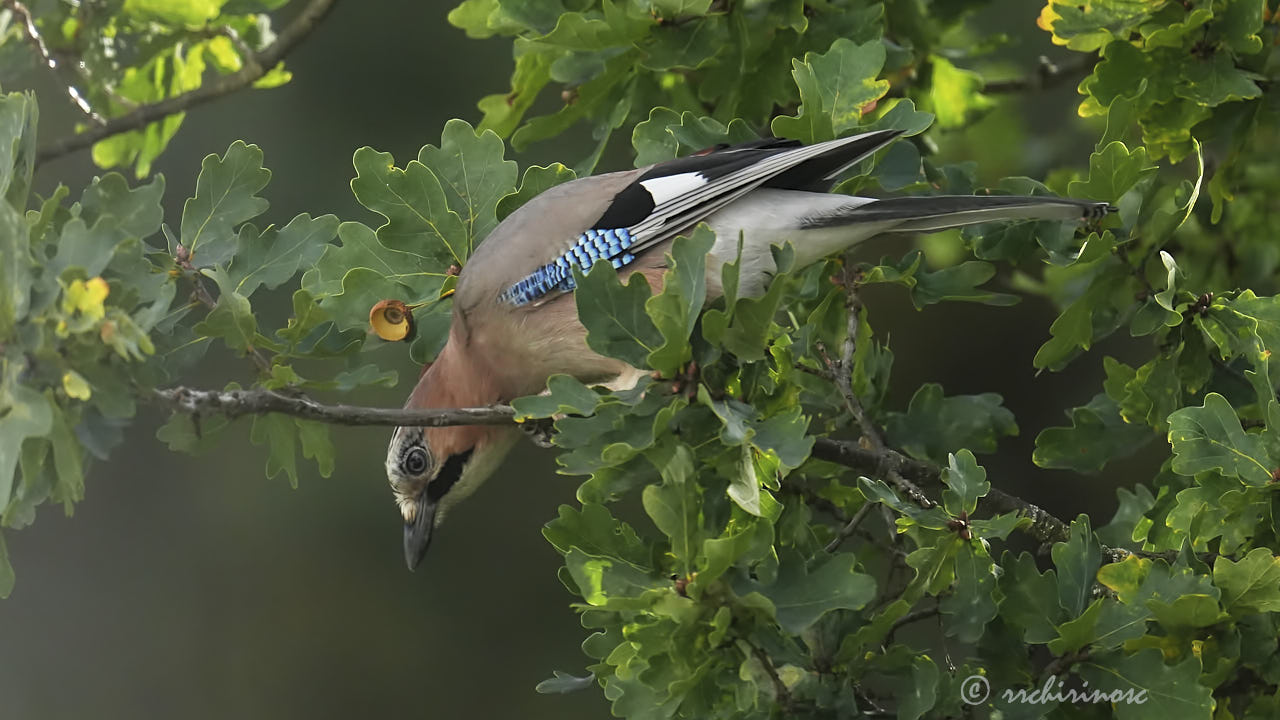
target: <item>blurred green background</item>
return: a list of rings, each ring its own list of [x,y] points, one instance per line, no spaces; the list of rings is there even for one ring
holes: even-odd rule
[[[556,668],[581,674],[583,631],[555,574],[561,559],[538,533],[560,503],[572,502],[577,481],[554,474],[554,453],[522,445],[490,483],[452,515],[417,574],[404,570],[399,519],[382,473],[388,429],[337,429],[338,469],[326,480],[305,463],[299,489],[263,478],[263,452],[248,443],[247,421],[226,433],[214,453],[199,459],[172,454],[153,437],[162,414],[152,408],[133,428],[110,462],[95,465],[74,519],[47,505],[33,527],[6,535],[19,580],[14,595],[0,605],[0,719],[302,717],[442,717],[597,718],[609,715],[606,702],[595,689],[566,696],[538,696],[532,687]],[[444,21],[451,2],[357,2],[347,1],[287,60],[295,79],[280,89],[233,95],[192,112],[156,169],[167,177],[167,222],[175,223],[204,157],[241,138],[261,146],[274,176],[265,193],[273,205],[266,218],[281,225],[300,211],[378,224],[350,195],[351,155],[362,144],[392,152],[402,166],[424,143],[436,143],[447,118],[479,119],[474,104],[482,95],[505,91],[512,62],[508,41],[472,41]],[[895,354],[893,404],[902,408],[920,382],[941,382],[949,394],[998,391],[1017,416],[1022,433],[984,461],[994,482],[1069,518],[1081,512],[1111,513],[1115,486],[1150,463],[1140,456],[1095,479],[1037,470],[1029,462],[1036,432],[1063,419],[1060,409],[1087,402],[1101,375],[1100,354],[1130,355],[1126,339],[1111,339],[1065,373],[1035,377],[1030,362],[1054,314],[1039,298],[1029,298],[1013,309],[949,304],[915,312],[903,292],[873,290],[864,294],[877,333],[890,336]],[[1049,91],[1012,99],[961,137],[941,136],[948,160],[977,160],[984,176],[1042,175],[1049,166],[1085,164],[1094,133],[1076,119],[1074,82]],[[973,26],[1014,35],[1016,43],[1000,51],[1007,77],[1032,72],[1038,55],[1064,56],[1034,24],[1038,5],[1000,0],[974,19]],[[8,90],[34,86],[40,94],[44,139],[68,133],[75,117],[43,68],[4,68]],[[85,152],[41,167],[36,188],[45,195],[61,180],[77,192],[96,173]],[[378,351],[400,367],[401,386],[354,399],[368,405],[399,406],[418,373],[399,347]],[[194,386],[248,380],[249,362],[213,356]],[[537,146],[519,162],[578,161],[588,146],[568,140]],[[628,138],[618,137],[599,170],[630,167]],[[882,243],[864,257],[904,250]],[[287,294],[280,294],[280,319],[288,312]]]

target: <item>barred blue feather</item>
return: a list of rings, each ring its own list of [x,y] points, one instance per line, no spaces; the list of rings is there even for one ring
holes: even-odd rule
[[[588,271],[595,262],[608,260],[615,269],[619,269],[633,261],[635,256],[627,251],[635,242],[627,228],[599,229],[592,228],[581,234],[573,246],[552,262],[545,264],[507,288],[500,296],[501,300],[517,306],[525,305],[538,299],[553,291],[572,291],[575,285],[571,266],[577,266],[584,272]]]

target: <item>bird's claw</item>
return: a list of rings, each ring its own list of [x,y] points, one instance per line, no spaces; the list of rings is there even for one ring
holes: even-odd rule
[[[700,368],[695,360],[691,360],[685,368],[673,379],[672,386],[673,395],[683,393],[690,399],[696,396],[698,384],[700,379]]]
[[[519,424],[519,426],[526,434],[529,439],[537,446],[543,448],[552,448],[553,444],[552,440],[554,435],[553,428],[554,418],[548,418],[546,419],[530,420]]]

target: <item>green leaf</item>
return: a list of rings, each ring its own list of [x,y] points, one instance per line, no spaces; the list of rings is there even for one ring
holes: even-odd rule
[[[1131,151],[1121,141],[1115,141],[1090,156],[1089,181],[1072,181],[1067,188],[1071,196],[1116,203],[1122,195],[1143,179],[1155,173],[1157,168],[1149,162],[1146,149],[1140,146]]]
[[[913,304],[918,308],[947,300],[978,302],[991,305],[1006,306],[1019,302],[1016,296],[982,290],[978,286],[995,275],[995,267],[989,263],[978,261],[967,261],[933,272],[922,270],[923,253],[918,250],[911,250],[895,265],[882,260],[880,265],[871,268],[864,273],[863,284],[887,282],[900,284],[911,290]]]
[[[1116,652],[1095,655],[1078,666],[1080,675],[1095,688],[1105,688],[1112,693],[1122,693],[1131,702],[1112,702],[1117,720],[1151,720],[1157,718],[1178,718],[1211,720],[1214,705],[1211,688],[1200,684],[1201,663],[1199,658],[1193,656],[1176,665],[1166,665],[1160,649],[1148,648],[1132,655]]]
[[[703,315],[703,336],[713,344],[718,344],[743,362],[750,362],[765,359],[767,340],[776,314],[786,291],[786,284],[782,278],[794,264],[795,250],[789,243],[781,248],[775,246],[770,248],[778,272],[762,297],[736,298],[738,263],[726,263],[722,269],[722,286],[726,288],[726,301],[731,307],[729,311],[710,310]]]
[[[1059,589],[1056,575],[1052,570],[1042,574],[1038,571],[1035,561],[1029,553],[1023,553],[1011,561],[1011,554],[1006,552],[1000,564],[1005,571],[1000,580],[1000,588],[1004,595],[1000,608],[1001,615],[1021,631],[1026,643],[1047,643],[1058,636],[1057,626],[1066,619],[1066,614],[1059,601]]]
[[[122,11],[140,20],[161,22],[168,25],[198,27],[217,17],[227,0],[124,0]]]
[[[686,578],[690,574],[701,533],[693,457],[691,451],[685,445],[677,444],[670,451],[660,455],[655,453],[654,462],[663,478],[663,484],[646,486],[642,495],[644,509],[657,527],[670,540],[671,552]]]
[[[164,177],[158,175],[149,183],[130,190],[125,179],[119,173],[109,173],[103,176],[94,178],[83,192],[81,199],[81,217],[91,228],[106,219],[126,237],[145,239],[159,230],[163,217],[162,201],[166,185]]]
[[[251,223],[242,226],[237,241],[237,250],[228,271],[229,283],[237,293],[247,298],[260,287],[272,289],[288,281],[301,269],[314,266],[335,236],[340,222],[335,215],[325,215],[314,219],[308,214],[302,213],[277,232],[272,226],[259,233]]]
[[[70,514],[74,504],[84,497],[84,476],[83,459],[84,451],[77,440],[68,414],[57,404],[52,391],[45,391],[51,420],[51,425],[49,434],[55,471],[55,480],[50,495],[51,500],[63,503],[65,511]]]
[[[818,81],[824,110],[829,114],[834,134],[838,136],[859,125],[862,114],[869,105],[885,95],[889,88],[888,80],[876,80],[885,63],[885,45],[879,38],[858,45],[846,38],[837,38],[825,54],[806,53],[806,63],[810,64]]]
[[[1089,517],[1083,514],[1071,523],[1069,540],[1053,545],[1051,552],[1058,576],[1059,602],[1071,617],[1079,616],[1089,604],[1096,575],[1101,564],[1101,548],[1093,534]]]
[[[756,135],[744,121],[737,117],[726,126],[717,120],[687,111],[682,113],[663,107],[651,109],[648,119],[637,124],[632,132],[632,143],[636,152],[635,167],[641,167],[672,159],[689,151],[697,151],[723,144],[731,145],[756,139]]]
[[[198,456],[206,453],[214,447],[219,433],[229,423],[224,417],[214,416],[200,419],[198,424],[193,416],[180,412],[174,412],[166,423],[159,427],[156,432],[156,439],[166,444],[172,452],[182,452]]]
[[[1238,68],[1229,53],[1218,52],[1208,58],[1191,61],[1183,70],[1175,93],[1179,96],[1210,107],[1227,102],[1258,97],[1263,93],[1254,80],[1258,76]]]
[[[929,87],[929,108],[936,114],[938,126],[942,128],[954,128],[964,126],[972,116],[990,109],[994,106],[994,102],[980,93],[983,83],[981,76],[975,73],[957,68],[949,61],[940,55],[931,55],[929,59],[932,66],[932,77]]]
[[[706,14],[712,3],[712,0],[644,0],[644,3],[661,17],[668,19],[675,19],[690,16],[697,16]]]
[[[535,691],[541,694],[565,694],[582,690],[589,688],[595,684],[596,678],[595,673],[590,673],[586,676],[581,677],[555,670],[552,678],[541,681],[535,687]]]
[[[1049,0],[1040,17],[1040,26],[1051,31],[1058,42],[1078,51],[1096,50],[1113,37],[1127,39],[1130,29],[1147,19],[1151,13],[1165,5],[1166,0],[1091,0],[1087,2],[1076,2],[1068,0]]]
[[[15,582],[15,572],[9,560],[7,548],[4,538],[3,533],[0,533],[0,599],[7,599],[12,592]]]
[[[205,319],[193,328],[195,332],[205,336],[220,338],[231,348],[246,353],[253,344],[257,335],[257,322],[249,300],[232,288],[232,280],[227,274],[217,271],[208,271],[218,283],[220,292],[216,306],[209,313]]]
[[[706,300],[706,256],[716,241],[715,232],[701,223],[691,234],[678,236],[672,244],[661,292],[645,301],[646,312],[663,338],[662,344],[649,354],[646,361],[648,366],[658,371],[665,377],[674,377],[691,359],[693,351],[688,339]]]
[[[775,136],[801,140],[807,144],[830,140],[859,125],[863,111],[888,91],[889,81],[877,80],[885,61],[885,46],[878,38],[859,45],[846,38],[837,38],[826,53],[806,53],[804,60],[792,60],[792,74],[799,90],[801,102],[798,114],[792,117],[779,115],[772,120],[771,129]]]
[[[645,571],[616,559],[592,556],[575,547],[570,549],[565,558],[565,563],[584,600],[590,605],[603,606],[616,599],[636,598],[645,592],[661,587],[665,584]]]
[[[754,587],[771,601],[775,607],[778,624],[789,633],[800,634],[828,612],[838,609],[859,610],[875,597],[876,585],[874,577],[855,571],[856,558],[853,554],[839,553],[813,571],[807,571],[802,557],[788,552],[782,559],[776,582],[767,587]]]
[[[1132,278],[1121,262],[1112,258],[1099,260],[1096,272],[1084,293],[1075,299],[1050,326],[1051,339],[1041,346],[1033,360],[1034,366],[1041,369],[1059,369],[1067,364],[1079,348],[1089,350],[1095,339],[1109,332],[1107,325],[1117,314],[1118,310],[1129,306],[1134,302],[1130,286]],[[1092,240],[1084,248],[1088,251]],[[1106,241],[1101,239],[1100,244],[1107,245]]]
[[[613,517],[605,506],[593,503],[585,503],[579,512],[566,504],[558,507],[558,518],[544,525],[543,535],[561,553],[566,554],[575,548],[591,556],[615,558],[629,563],[641,569],[648,569],[650,551],[648,547],[631,526]]]
[[[884,98],[877,104],[876,119],[859,130],[863,132],[890,129],[902,130],[902,137],[909,137],[917,135],[925,131],[933,124],[935,117],[932,113],[918,111],[913,101],[907,98]]]
[[[531,49],[517,55],[511,81],[511,92],[484,96],[477,104],[484,116],[479,126],[480,130],[491,130],[503,137],[510,137],[542,90],[550,82],[552,62],[558,54]]]
[[[1272,467],[1276,464],[1268,456],[1260,437],[1245,432],[1231,404],[1220,394],[1209,392],[1202,407],[1186,407],[1169,415],[1169,440],[1174,454],[1172,469],[1179,474],[1189,476],[1211,470],[1218,470],[1228,477],[1238,478],[1247,485],[1261,486],[1272,482]]]
[[[1105,606],[1104,599],[1100,598],[1091,603],[1085,611],[1078,617],[1058,626],[1058,637],[1048,643],[1049,650],[1057,655],[1063,655],[1077,651],[1093,642],[1098,636],[1096,629]]]
[[[1155,498],[1144,485],[1137,485],[1132,491],[1125,488],[1117,488],[1118,507],[1111,521],[1096,531],[1099,541],[1107,546],[1136,549],[1138,540],[1135,536],[1138,532],[1138,527],[1145,515],[1155,504]]]
[[[39,116],[35,93],[10,93],[0,96],[0,193],[8,202],[11,207],[20,210],[24,209],[35,165],[37,121]]]
[[[575,265],[574,272],[577,288],[575,295],[579,318],[588,332],[587,343],[591,349],[603,355],[620,359],[635,367],[645,367],[647,358],[663,344],[662,334],[645,311],[645,305],[652,293],[644,276],[638,273],[632,274],[625,285],[619,282],[619,273],[606,262],[594,264],[585,275]]]
[[[638,51],[633,50],[611,57],[605,64],[604,70],[591,79],[576,88],[576,99],[555,113],[534,118],[528,121],[511,136],[511,146],[521,153],[531,144],[560,134],[582,119],[605,116],[619,108],[628,108],[625,98],[629,97],[628,91],[635,72],[635,57]],[[517,93],[517,99],[528,96],[523,93]],[[483,127],[491,127],[487,117]],[[504,102],[506,96],[498,96]],[[579,175],[585,174],[579,168]]]
[[[979,465],[971,452],[966,449],[962,449],[948,456],[948,467],[943,470],[942,477],[947,489],[943,493],[944,506],[948,513],[955,516],[968,516],[975,512],[979,499],[990,491],[990,484],[986,479],[986,470]]]
[[[934,383],[926,383],[920,387],[912,397],[906,413],[890,412],[884,426],[891,444],[901,448],[914,457],[940,463],[946,459],[948,454],[961,448],[972,448],[975,452],[990,453],[995,451],[999,437],[1018,435],[1018,428],[1012,413],[1002,406],[1002,397],[993,393],[944,397],[942,387]]]
[[[1236,0],[1226,3],[1225,9],[1219,12],[1214,29],[1221,33],[1224,40],[1230,48],[1240,55],[1253,55],[1262,50],[1263,44],[1259,34],[1263,27],[1263,6],[1250,0]]]
[[[579,51],[596,51],[625,46],[643,37],[654,22],[653,18],[626,12],[607,0],[602,1],[603,16],[591,16],[577,12],[567,12],[559,16],[554,28],[546,34],[531,40],[532,43]]]
[[[773,413],[753,424],[754,434],[750,442],[756,449],[777,458],[782,470],[789,470],[799,467],[809,456],[814,444],[814,438],[808,434],[809,420],[803,415],[800,407],[794,406],[787,410]]]
[[[942,599],[939,606],[946,621],[946,633],[965,643],[976,643],[984,634],[988,623],[996,617],[998,610],[994,595],[996,587],[996,575],[993,561],[981,543],[970,542],[962,544],[955,557],[955,583],[952,593]]]
[[[927,657],[914,657],[911,662],[911,677],[901,685],[894,698],[898,700],[897,715],[898,720],[918,720],[937,704],[938,694],[939,670],[937,663]]]
[[[559,414],[591,415],[602,401],[601,396],[571,376],[563,374],[555,374],[547,380],[547,393],[517,398],[511,402],[517,414],[517,420],[521,421],[532,418],[549,418]]]
[[[295,419],[303,457],[314,460],[318,471],[321,476],[327,478],[331,476],[335,464],[336,454],[331,437],[329,424],[318,421]]]
[[[759,479],[756,472],[756,465],[750,449],[744,445],[740,453],[739,471],[732,476],[727,492],[728,496],[736,505],[749,514],[759,517],[767,516],[765,509],[762,505],[762,496]]]
[[[269,479],[273,479],[283,471],[288,478],[291,487],[296,489],[298,485],[297,461],[296,457],[297,429],[293,418],[284,415],[272,414],[254,416],[250,437],[254,445],[268,445],[268,458],[266,464],[266,474]]]
[[[23,442],[28,438],[46,436],[53,428],[53,419],[49,403],[42,394],[20,383],[19,376],[23,367],[11,361],[5,359],[0,366],[4,372],[0,389],[0,508],[6,507],[10,500]]]
[[[1219,557],[1214,561],[1213,572],[1214,583],[1222,592],[1222,607],[1236,615],[1254,612],[1280,612],[1280,559],[1272,555],[1271,551],[1265,548],[1255,548],[1239,561],[1235,562],[1225,557]]]
[[[1133,377],[1125,386],[1125,393],[1120,402],[1120,415],[1128,423],[1145,424],[1157,430],[1165,429],[1166,420],[1173,411],[1182,407],[1182,379],[1179,375],[1179,357],[1182,351],[1181,345],[1164,352],[1136,370]]]
[[[518,191],[509,193],[499,200],[496,207],[497,220],[501,221],[530,200],[551,188],[576,178],[574,171],[559,163],[553,163],[546,166],[531,166],[526,168]]]
[[[1070,427],[1051,427],[1044,430],[1037,436],[1033,462],[1042,468],[1068,469],[1080,472],[1097,472],[1112,460],[1127,456],[1138,450],[1154,437],[1147,426],[1127,423],[1122,419],[1117,402],[1104,393],[1099,393],[1085,406],[1075,408],[1068,413],[1072,423]],[[1107,387],[1123,388],[1136,377],[1135,371],[1107,356],[1104,361],[1107,377]]]
[[[211,154],[204,158],[197,181],[195,195],[185,202],[180,229],[180,241],[190,254],[192,265],[203,268],[225,263],[234,253],[236,248],[235,226],[266,212],[268,201],[255,195],[266,186],[272,173],[262,166],[263,152],[255,145],[247,145],[242,141],[234,141],[222,157]]]
[[[1232,551],[1252,537],[1261,515],[1265,512],[1265,504],[1255,494],[1268,490],[1249,488],[1232,479],[1215,473],[1200,478],[1197,484],[1176,494],[1176,506],[1168,510],[1163,524],[1174,532],[1184,535],[1196,549],[1206,548],[1211,540],[1220,537],[1219,550],[1224,553]]]
[[[18,212],[6,203],[0,203],[0,339],[8,340],[14,333],[18,324],[25,319],[28,311],[34,272],[34,263],[31,256],[27,225]]]
[[[340,329],[367,330],[370,309],[379,301],[385,299],[400,299],[409,304],[438,300],[447,279],[447,267],[429,245],[419,250],[397,250],[384,244],[371,229],[361,223],[345,222],[337,227],[341,245],[330,245],[312,270],[305,272],[301,283],[303,288],[314,296]],[[443,306],[436,302],[428,310],[438,310]],[[421,310],[416,318],[419,326],[423,326]]]
[[[353,193],[363,206],[385,217],[387,222],[377,229],[377,240],[387,248],[417,255],[426,260],[416,269],[443,272],[452,264],[464,267],[472,246],[467,224],[459,214],[451,208],[440,177],[430,168],[418,160],[410,161],[403,170],[395,167],[392,155],[365,147],[357,150],[353,159],[358,176],[351,181]]]
[[[500,201],[515,190],[518,169],[515,162],[504,159],[505,146],[501,138],[491,130],[476,131],[464,120],[450,119],[442,132],[440,147],[424,146],[419,153],[417,161],[429,169],[442,185],[450,209],[461,219],[469,242],[467,254],[497,225],[496,207]]]
[[[1150,600],[1146,603],[1157,621],[1168,630],[1174,631],[1197,630],[1215,625],[1230,618],[1221,609],[1217,600],[1207,595],[1183,595],[1169,604],[1158,600]]]

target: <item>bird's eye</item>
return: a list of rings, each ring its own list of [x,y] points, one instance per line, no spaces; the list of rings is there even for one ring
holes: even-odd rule
[[[415,476],[423,473],[427,468],[427,456],[425,450],[420,447],[413,447],[405,456],[402,462],[402,466],[407,473]]]

